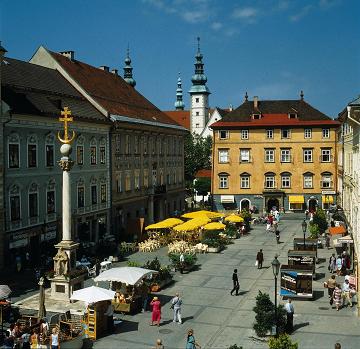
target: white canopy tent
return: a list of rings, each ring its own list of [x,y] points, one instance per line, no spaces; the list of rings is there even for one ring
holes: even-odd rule
[[[115,291],[109,290],[95,286],[91,286],[86,288],[75,291],[73,293],[70,299],[71,300],[83,301],[84,302],[88,304],[90,304],[95,303],[101,301],[110,300],[114,299]]]
[[[158,272],[156,271],[142,268],[134,267],[120,267],[116,268],[113,268],[105,271],[99,274],[94,280],[96,282],[104,281],[119,282],[125,283],[131,285],[135,285],[144,278]]]

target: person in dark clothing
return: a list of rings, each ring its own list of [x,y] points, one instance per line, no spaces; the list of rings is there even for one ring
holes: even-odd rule
[[[277,244],[281,243],[280,242],[280,231],[279,230],[275,230],[277,231],[275,232]]]
[[[258,269],[261,269],[262,268],[262,264],[264,259],[263,253],[261,248],[260,250],[257,254],[256,258],[257,264]]]
[[[100,272],[100,263],[98,259],[96,259],[95,266],[96,276],[98,276]]]
[[[240,287],[237,274],[237,269],[234,269],[234,272],[232,276],[233,284],[233,288],[231,292],[230,291],[231,296],[235,290],[236,292],[236,296],[239,295],[239,289]]]

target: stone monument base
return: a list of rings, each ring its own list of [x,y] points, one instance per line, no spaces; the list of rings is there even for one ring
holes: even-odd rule
[[[69,301],[73,291],[80,289],[84,287],[84,281],[85,275],[77,275],[73,273],[76,267],[76,251],[79,245],[79,244],[72,241],[68,241],[64,240],[66,241],[62,241],[55,246],[58,250],[61,249],[67,254],[68,258],[68,271],[66,275],[55,275],[51,280],[51,298],[56,300]]]

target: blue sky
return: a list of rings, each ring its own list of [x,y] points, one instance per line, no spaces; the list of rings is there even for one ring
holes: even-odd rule
[[[144,0],[64,0],[60,1],[40,0],[25,1],[15,0],[0,0],[0,38],[10,57],[29,60],[39,45],[43,45],[53,51],[75,50],[75,58],[96,66],[105,65],[122,70],[128,43],[138,90],[161,109],[172,110],[174,106],[177,75],[181,72],[184,92],[190,90],[197,36],[201,36],[201,50],[204,55],[205,70],[210,91],[210,105],[224,107],[241,105],[246,90],[250,97],[257,95],[261,99],[297,99],[302,88],[308,102],[330,116],[336,116],[350,100],[360,94],[360,29],[358,19],[360,11],[360,1],[356,0]],[[187,109],[189,106],[189,95],[185,93],[184,99]]]

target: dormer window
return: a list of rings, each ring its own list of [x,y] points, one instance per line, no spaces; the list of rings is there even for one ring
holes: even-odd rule
[[[257,120],[261,119],[261,114],[257,113],[254,113],[252,116],[254,120]]]
[[[296,119],[297,118],[297,114],[295,113],[290,113],[288,115],[290,120],[291,119]]]

